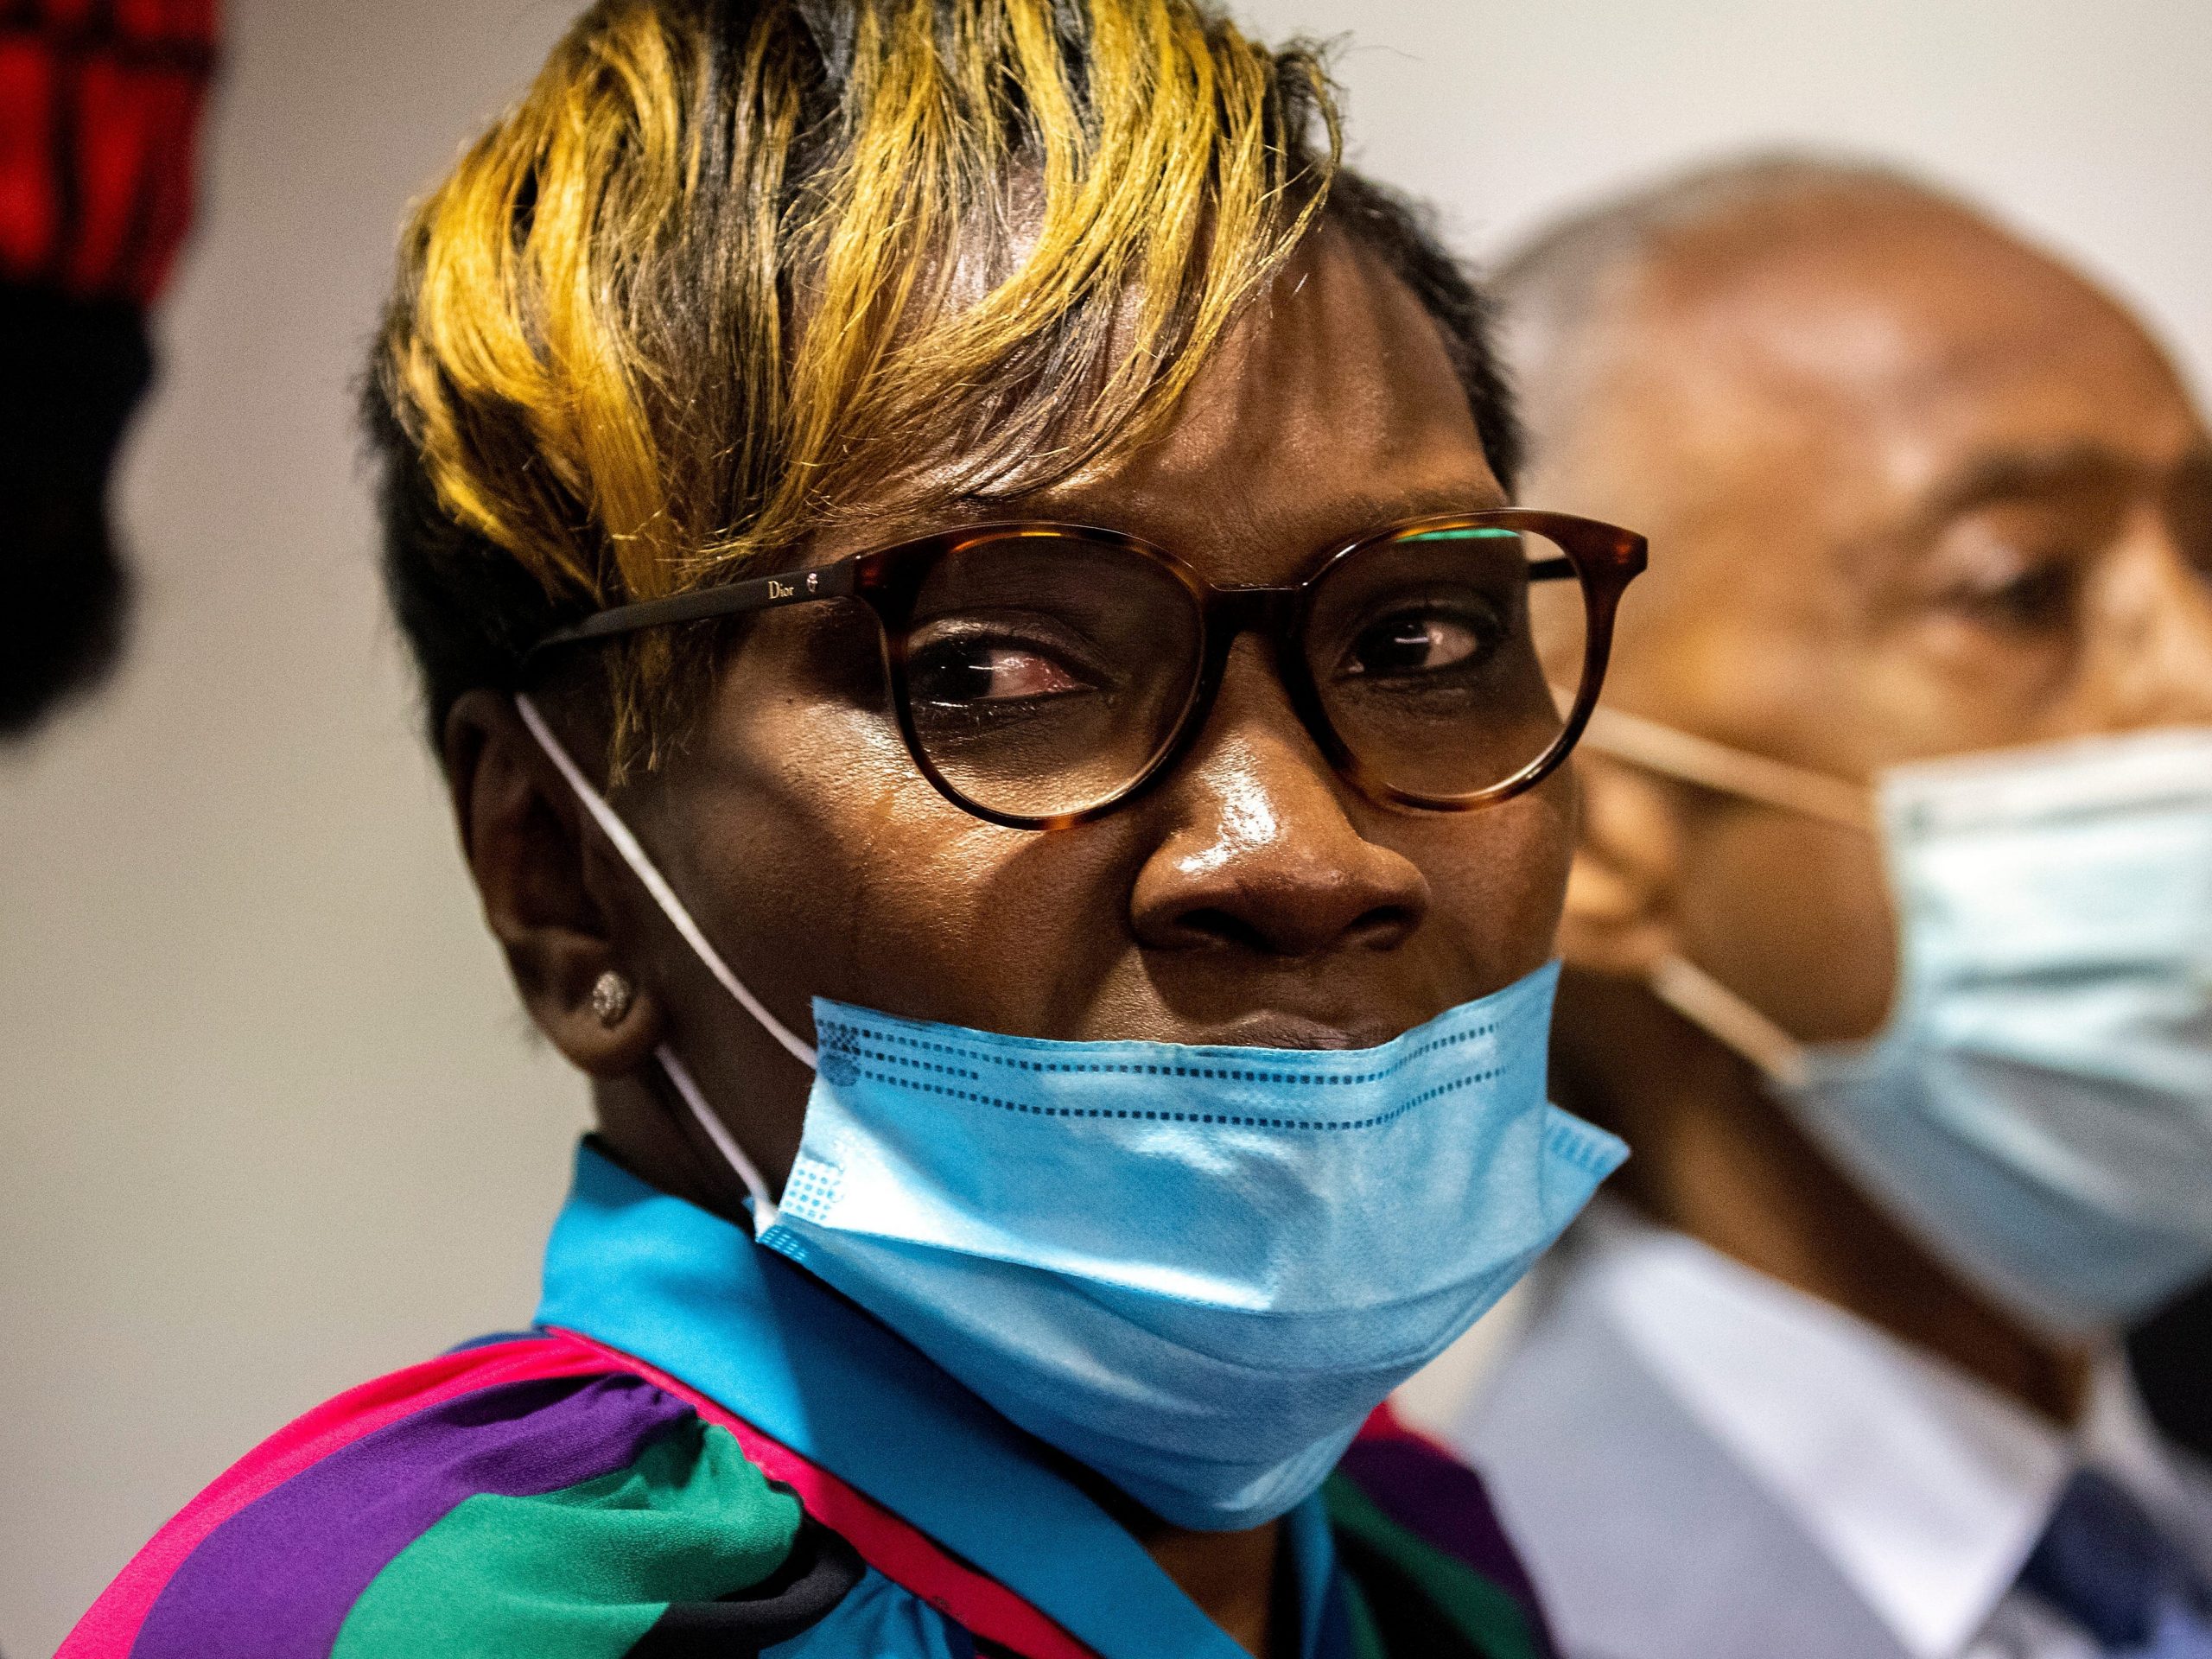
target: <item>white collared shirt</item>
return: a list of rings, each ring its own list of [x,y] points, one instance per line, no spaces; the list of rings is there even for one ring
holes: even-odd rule
[[[1970,1376],[1835,1306],[1772,1280],[1687,1236],[1632,1220],[1616,1210],[1589,1224],[1588,1255],[1576,1270],[1642,1359],[1684,1407],[1784,1506],[1914,1659],[2093,1659],[2094,1646],[2033,1598],[2012,1587],[2073,1470],[2090,1461],[2117,1478],[2200,1560],[2212,1559],[2212,1495],[2156,1436],[2116,1353],[2098,1361],[2082,1427],[2070,1436]]]

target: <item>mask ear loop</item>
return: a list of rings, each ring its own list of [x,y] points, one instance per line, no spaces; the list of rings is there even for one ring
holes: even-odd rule
[[[779,1211],[758,1170],[716,1115],[709,1108],[700,1088],[686,1066],[666,1043],[658,1046],[655,1058],[706,1135],[747,1187],[752,1203],[755,1236],[776,1224]]]
[[[724,961],[626,825],[581,771],[526,694],[517,693],[513,701],[521,720],[610,843],[712,975],[766,1032],[810,1071],[817,1069],[817,1051],[793,1034],[753,995]],[[746,1186],[753,1202],[756,1232],[773,1224],[779,1211],[760,1173],[709,1106],[690,1071],[665,1042],[656,1048],[656,1059],[703,1132]]]
[[[1878,821],[1869,791],[1841,779],[1743,751],[1632,715],[1602,708],[1595,711],[1582,741],[1594,751],[1665,777],[1872,834],[1878,833]],[[1671,953],[1654,965],[1646,982],[1662,1002],[1750,1063],[1778,1088],[1793,1092],[1804,1087],[1809,1075],[1803,1046],[1777,1022],[1686,957]]]
[[[1686,957],[1670,953],[1654,965],[1646,983],[1660,1001],[1749,1062],[1777,1086],[1791,1092],[1802,1088],[1809,1078],[1802,1046],[1775,1021]]]
[[[1879,826],[1871,792],[1864,787],[1814,771],[1749,753],[1641,717],[1603,707],[1594,710],[1581,741],[1585,747],[1666,777],[1870,833],[1878,833]]]

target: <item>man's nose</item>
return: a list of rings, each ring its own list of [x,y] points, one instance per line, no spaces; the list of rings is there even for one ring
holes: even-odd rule
[[[2199,568],[2166,528],[2148,514],[2130,530],[2098,589],[2092,624],[2094,678],[2106,690],[2106,722],[2113,729],[2212,722],[2212,575]]]
[[[1264,648],[1249,635],[1233,651],[1220,696],[1198,743],[1147,805],[1167,827],[1138,875],[1132,896],[1134,928],[1147,948],[1170,950],[1230,947],[1271,956],[1301,958],[1343,949],[1389,950],[1417,930],[1431,903],[1427,881],[1409,859],[1363,835],[1344,787],[1294,712]]]

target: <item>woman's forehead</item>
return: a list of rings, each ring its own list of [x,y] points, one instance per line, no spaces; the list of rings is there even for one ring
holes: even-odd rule
[[[807,562],[825,562],[868,547],[960,524],[1027,518],[1101,524],[1168,545],[1219,582],[1281,581],[1313,551],[1404,517],[1504,505],[1504,493],[1490,467],[1467,395],[1434,322],[1411,291],[1355,242],[1327,232],[1313,238],[1217,349],[1159,435],[1041,489],[1008,497],[946,493],[931,499],[930,483],[957,487],[962,458],[953,454],[878,512],[865,512],[819,539]]]

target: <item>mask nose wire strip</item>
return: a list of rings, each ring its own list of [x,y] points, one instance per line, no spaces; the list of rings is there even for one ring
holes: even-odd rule
[[[1825,774],[1751,753],[1641,717],[1602,707],[1594,710],[1582,741],[1587,748],[1669,778],[1865,831],[1878,828],[1868,790]]]
[[[518,693],[513,702],[524,723],[619,855],[714,976],[770,1036],[810,1070],[817,1069],[817,1052],[791,1032],[749,991],[714,947],[628,828],[580,770],[527,696]],[[657,1050],[657,1058],[701,1128],[744,1183],[755,1200],[757,1225],[772,1224],[777,1211],[760,1173],[709,1106],[694,1077],[666,1044]]]

